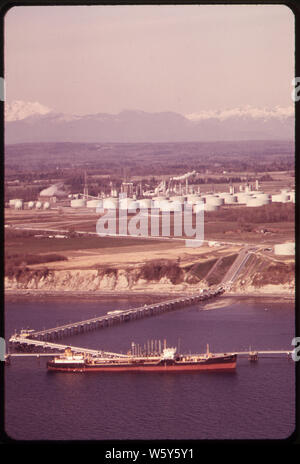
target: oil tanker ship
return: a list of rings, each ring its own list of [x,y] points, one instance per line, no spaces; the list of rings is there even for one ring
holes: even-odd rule
[[[82,354],[73,354],[70,348],[66,349],[64,354],[48,361],[47,365],[48,371],[71,372],[145,372],[181,372],[204,371],[234,371],[236,367],[237,354],[226,354],[228,353],[216,354],[210,353],[207,345],[207,352],[204,354],[178,354],[176,348],[169,348],[165,347],[160,353],[140,354],[130,353],[125,357],[117,357],[110,358],[86,356]]]

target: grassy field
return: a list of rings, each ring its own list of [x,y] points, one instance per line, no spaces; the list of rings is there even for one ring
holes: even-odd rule
[[[209,286],[219,284],[237,257],[237,254],[234,254],[223,257],[212,272],[207,279]]]
[[[294,212],[295,206],[291,203],[286,204],[272,204],[254,208],[248,208],[244,206],[226,206],[215,212],[204,213],[204,240],[231,241],[249,243],[268,243],[273,244],[288,240],[294,240]],[[37,234],[39,230],[73,231],[96,232],[96,223],[99,217],[97,213],[84,210],[80,211],[75,211],[70,208],[60,213],[56,210],[33,212],[29,210],[19,211],[5,209],[5,224],[15,227],[25,227],[35,229]],[[81,242],[71,241],[67,244],[50,244],[57,252],[66,249],[74,249],[82,245],[87,248],[108,247],[121,246],[135,242],[124,242],[130,239],[102,238],[94,237],[95,242],[91,239]],[[170,236],[173,236],[173,218],[171,214]],[[149,220],[148,234],[151,235]],[[123,240],[123,242],[115,242],[115,240]],[[192,224],[195,226],[195,216]],[[263,234],[261,229],[267,229]],[[139,244],[143,243],[140,238]],[[144,241],[148,244],[152,243]]]
[[[84,236],[65,239],[63,238],[36,238],[33,236],[22,236],[18,238],[10,238],[6,233],[5,242],[5,251],[7,255],[23,253],[47,253],[51,252],[56,253],[65,252],[73,250],[87,250],[91,249],[95,250],[99,249],[99,253],[102,249],[109,248],[115,248],[117,253],[119,247],[145,246],[149,247],[157,245],[157,241],[153,241],[148,239],[125,237],[126,238],[110,237]]]

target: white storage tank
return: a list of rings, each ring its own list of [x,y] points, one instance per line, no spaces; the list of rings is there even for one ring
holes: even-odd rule
[[[246,205],[248,207],[257,207],[262,206],[262,204],[260,200],[256,198],[251,198],[247,200]]]
[[[14,204],[15,209],[19,210],[22,209],[23,209],[23,200],[16,200]]]
[[[169,204],[169,210],[175,212],[181,212],[183,210],[183,206],[182,203],[175,201],[171,201]]]
[[[159,208],[161,212],[166,212],[171,211],[170,206],[171,208],[171,202],[167,201],[169,200],[163,200],[165,201],[160,201],[159,204]]]
[[[82,208],[86,206],[86,202],[85,199],[75,199],[71,200],[70,206],[73,208]]]
[[[156,208],[160,209],[163,204],[167,201],[165,197],[161,197],[159,198],[155,198],[153,202],[154,209],[155,208]]]
[[[226,196],[223,197],[225,205],[226,204],[233,204],[237,203],[237,197],[236,195],[232,195],[228,194],[230,195]]]
[[[285,203],[289,201],[289,196],[285,193],[280,193],[282,194],[278,194],[272,195],[272,202],[278,202]]]
[[[206,198],[206,203],[208,204],[220,206],[224,204],[225,200],[223,197],[219,197],[211,196]]]
[[[287,243],[277,244],[274,247],[274,253],[277,255],[294,255],[295,253],[295,242],[285,242]]]
[[[216,211],[220,208],[219,207],[218,205],[215,205],[207,203],[205,204],[204,205],[204,211],[210,212],[212,211]]]
[[[28,202],[28,208],[30,209],[34,208],[35,203],[33,202],[35,201],[32,201]]]
[[[45,202],[43,205],[43,209],[46,210],[50,208],[50,203],[49,202]]]
[[[185,202],[186,198],[185,196],[171,196],[170,199],[171,201],[175,201],[180,203],[183,204]]]
[[[124,199],[120,199],[119,204],[119,208],[123,210],[132,210],[139,207],[137,201],[131,198],[122,198]]]
[[[142,199],[138,201],[139,207],[141,209],[150,209],[152,205],[152,200],[150,199]]]
[[[35,206],[37,210],[38,209],[41,209],[42,207],[42,202],[38,201],[37,201]]]
[[[228,192],[220,192],[217,194],[219,196],[217,197],[224,198],[232,195]]]
[[[187,203],[192,205],[197,203],[198,201],[199,203],[200,197],[197,195],[189,195],[187,198]]]
[[[103,204],[103,201],[100,199],[94,199],[87,201],[86,206],[88,208],[102,208]]]
[[[271,199],[269,198],[258,198],[261,204],[262,205],[266,205],[271,203]]]
[[[135,201],[133,200],[128,203],[128,212],[130,212],[134,213],[139,209],[139,205],[138,201]]]
[[[16,201],[19,201],[19,199],[10,199],[9,202],[9,206],[13,207],[15,205]]]
[[[111,197],[113,198],[105,198],[103,201],[103,208],[109,210],[113,210],[118,209],[118,199]]]
[[[193,205],[193,213],[197,213],[203,211],[204,209],[204,202],[198,202],[197,204]],[[213,206],[212,204],[211,206]]]
[[[127,210],[129,205],[129,202],[133,201],[132,199],[125,197],[127,198],[121,198],[119,201],[119,208],[122,210]]]
[[[248,200],[249,201],[252,197],[250,195],[246,194],[243,192],[239,193],[236,194],[237,200],[237,202],[240,204],[246,204]]]
[[[266,193],[262,191],[254,191],[256,192],[251,192],[256,196],[265,196],[269,197],[272,195],[267,193]]]

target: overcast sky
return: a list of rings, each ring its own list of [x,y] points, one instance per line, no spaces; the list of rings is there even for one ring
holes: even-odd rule
[[[202,6],[187,5],[183,6],[80,6],[14,7],[5,16],[5,60],[6,98],[9,103],[15,100],[38,102],[60,112],[82,114],[102,112],[117,113],[125,109],[136,109],[152,112],[173,111],[185,114],[249,105],[259,107],[291,106],[291,82],[294,75],[294,15],[286,6],[260,5],[247,6],[219,5]]]

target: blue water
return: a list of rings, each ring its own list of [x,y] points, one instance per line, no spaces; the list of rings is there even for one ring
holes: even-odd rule
[[[5,398],[5,428],[8,435],[14,439],[36,440],[40,439],[63,440],[122,440],[195,439],[247,439],[286,438],[293,432],[295,423],[295,362],[283,358],[259,359],[258,363],[251,363],[246,359],[239,359],[235,373],[196,372],[192,373],[98,373],[78,374],[46,372],[46,359],[14,358],[11,365],[6,367]],[[294,306],[288,303],[274,303],[258,300],[235,300],[226,307],[205,311],[200,304],[165,314],[62,339],[61,343],[126,353],[132,341],[142,345],[149,339],[167,339],[168,347],[180,344],[181,352],[204,352],[209,342],[211,351],[219,352],[248,350],[250,345],[254,349],[292,349],[291,341],[294,336]],[[6,340],[16,330],[27,327],[38,329],[84,319],[115,309],[120,309],[141,305],[133,300],[124,299],[116,301],[102,300],[97,302],[87,301],[30,301],[6,302]]]

